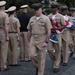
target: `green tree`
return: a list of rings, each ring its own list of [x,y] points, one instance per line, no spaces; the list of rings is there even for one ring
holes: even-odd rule
[[[18,10],[20,6],[26,4],[27,4],[31,7],[32,4],[36,2],[41,2],[43,0],[4,0],[7,2],[6,7],[7,8],[11,7],[9,6],[15,6],[13,5],[17,6]],[[0,1],[4,1],[2,0],[0,0]]]
[[[57,0],[57,2],[64,4],[65,4],[70,8],[71,7],[75,7],[75,0]]]

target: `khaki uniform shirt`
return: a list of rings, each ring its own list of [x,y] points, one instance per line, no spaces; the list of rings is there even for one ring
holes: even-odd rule
[[[75,36],[75,29],[70,29],[70,35],[71,35]],[[71,22],[72,20],[72,18],[70,17]],[[71,23],[75,24],[74,22]]]
[[[55,15],[55,21],[58,22],[58,27],[60,27],[66,25],[65,22],[64,18],[61,14],[57,13]],[[57,38],[58,38],[58,42],[61,48],[62,44],[62,40],[61,42],[62,36],[61,32],[60,34],[56,34]],[[52,13],[48,15],[49,19],[52,18],[53,14]],[[49,50],[49,47],[48,48]]]
[[[36,43],[45,42],[47,36],[45,35],[47,35],[47,31],[51,29],[52,27],[52,26],[48,17],[42,14],[38,20],[37,21],[36,16],[33,16],[30,20],[27,28],[30,30],[31,30],[32,36],[31,41],[32,39],[33,44],[35,41]]]
[[[59,27],[63,25],[66,25],[63,17],[61,14],[57,13],[56,15],[55,13],[55,19],[58,23],[58,25]],[[52,13],[47,16],[50,18],[54,15]]]
[[[10,16],[9,19],[9,32],[13,32],[13,33],[17,32],[17,28],[21,27],[20,26],[20,23],[18,19],[14,17]]]
[[[39,19],[38,21],[36,18],[36,16],[35,16],[31,18],[27,28],[31,30],[32,30],[32,34],[40,34],[38,35],[42,34],[40,35],[45,34],[46,34],[46,32],[52,28],[51,24],[48,18],[47,16],[46,18],[46,16],[42,14]]]
[[[0,11],[0,29],[4,29],[5,25],[4,27],[4,24],[8,24],[9,23],[9,19],[7,14],[3,11]]]
[[[64,41],[69,42],[70,39],[71,41],[70,36],[70,32],[69,27],[67,30],[66,28],[62,34],[64,34],[62,36],[63,40],[66,40]],[[68,22],[72,23],[71,17],[67,15],[66,15],[68,18]]]

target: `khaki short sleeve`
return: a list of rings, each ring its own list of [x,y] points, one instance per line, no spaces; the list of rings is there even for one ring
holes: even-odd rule
[[[9,18],[7,14],[6,13],[5,20],[5,24],[8,24],[9,22]]]
[[[28,30],[31,30],[31,25],[30,24],[31,20],[30,20],[27,27]]]
[[[61,14],[60,19],[61,26],[62,25],[66,25],[65,21],[63,16]]]
[[[17,18],[17,27],[20,27],[21,26],[19,20]]]
[[[46,19],[46,26],[47,30],[53,29],[52,28],[52,26],[50,21],[48,17]]]

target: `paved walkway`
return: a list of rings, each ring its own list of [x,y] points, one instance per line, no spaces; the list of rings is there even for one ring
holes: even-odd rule
[[[46,60],[46,64],[45,67],[46,65],[45,70],[45,74],[43,75],[75,75],[75,60],[73,58],[69,58],[69,61],[68,66],[63,67],[61,63],[60,65],[60,68],[58,73],[53,73],[52,68],[52,64],[48,55],[48,52],[47,54]],[[11,68],[9,69],[11,70],[7,71],[0,72],[0,75],[35,75],[35,70],[31,62],[21,62],[21,66],[13,67],[8,66]]]

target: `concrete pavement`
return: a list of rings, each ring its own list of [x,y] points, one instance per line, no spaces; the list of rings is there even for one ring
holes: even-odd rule
[[[69,59],[68,66],[62,66],[62,64],[60,64],[60,68],[58,73],[53,73],[52,68],[52,64],[50,59],[48,55],[48,54],[47,52],[46,60],[46,64],[45,67],[46,65],[45,70],[45,74],[43,75],[75,75],[75,60],[74,59],[69,57]],[[31,62],[21,62],[21,66],[15,66],[17,67],[13,66],[14,67],[9,66],[10,68],[10,70],[6,71],[0,72],[0,75],[35,75],[35,70]]]

